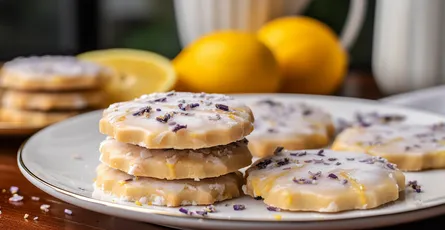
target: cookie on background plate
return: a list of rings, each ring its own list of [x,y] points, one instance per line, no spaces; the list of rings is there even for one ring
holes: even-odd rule
[[[275,155],[258,160],[246,172],[246,181],[247,194],[256,198],[263,198],[265,203],[273,208],[294,211],[338,212],[347,210],[362,209],[370,209],[398,199],[400,191],[405,189],[405,175],[393,165],[383,158],[375,157],[363,153],[347,152],[340,152],[328,150],[309,150],[293,151],[277,148]]]
[[[46,112],[31,110],[20,110],[4,107],[0,109],[0,120],[5,122],[12,123],[19,125],[24,125],[28,126],[41,127],[58,122],[76,115],[79,114],[79,111],[68,111]]]
[[[112,138],[108,138],[101,143],[100,148],[101,155],[100,161],[112,168],[120,170],[130,175],[172,180],[177,179],[200,179],[212,177],[216,177],[237,171],[242,168],[249,166],[252,162],[252,157],[247,147],[247,140],[243,140],[231,143],[227,145],[195,150],[156,149],[148,149],[134,145],[118,142]]]
[[[335,130],[331,115],[320,108],[296,101],[291,102],[285,101],[281,101],[270,99],[263,99],[248,104],[254,114],[255,118],[255,130],[247,137],[249,141],[249,148],[253,156],[258,157],[263,157],[271,155],[276,147],[279,146],[292,150],[321,148],[327,146],[330,142]]]
[[[93,63],[82,61],[70,56],[33,56],[29,57],[20,57],[7,62],[2,66],[1,73],[2,77],[0,83],[3,88],[16,89],[28,91],[60,91],[98,88],[104,83],[105,70],[101,67]]]
[[[241,172],[236,172],[214,178],[209,178],[198,181],[189,179],[179,180],[162,180],[146,177],[135,177],[115,169],[110,168],[104,164],[100,164],[97,168],[97,175],[94,186],[96,190],[111,196],[118,200],[122,200],[134,202],[138,205],[147,205],[168,206],[173,207],[185,205],[207,205],[217,203],[215,202],[231,199],[243,195],[242,186],[244,182]]]
[[[97,108],[102,107],[105,96],[101,91],[90,91],[66,92],[62,93],[56,92],[32,92],[13,90],[5,90],[1,98],[1,104],[5,107],[26,110],[37,110],[41,111],[58,110],[75,110],[91,108]]]
[[[114,138],[120,142],[137,145],[151,149],[164,149],[168,148],[181,149],[197,149],[229,144],[242,139],[253,131],[254,118],[249,107],[229,96],[218,94],[175,92],[146,94],[135,100],[112,104],[104,110],[102,119],[100,121],[100,132]]]
[[[345,130],[339,134],[332,145],[332,149],[338,150],[364,152],[370,155],[383,157],[396,164],[399,169],[406,171],[419,171],[427,169],[432,169],[445,168],[445,124],[442,123],[427,125],[409,125],[405,124],[395,125],[374,125],[367,127],[352,127]]]

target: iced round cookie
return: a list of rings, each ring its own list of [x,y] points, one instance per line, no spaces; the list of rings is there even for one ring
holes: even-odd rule
[[[233,172],[250,165],[252,162],[252,157],[247,147],[247,140],[243,140],[226,145],[194,150],[156,149],[148,149],[134,145],[118,142],[110,138],[108,138],[101,143],[100,148],[101,155],[100,160],[108,166],[125,172],[130,175],[172,180],[175,179],[200,179],[212,177],[216,177]]]
[[[180,92],[170,92],[166,93],[157,93],[146,95],[131,101],[112,104],[103,112],[103,116],[100,122],[100,132],[114,138],[118,141],[137,145],[151,149],[167,148],[182,149],[197,149],[229,144],[242,139],[247,135],[252,132],[254,119],[250,108],[228,96],[220,94],[190,93]]]
[[[31,126],[41,127],[44,126],[61,121],[68,118],[78,114],[79,112],[75,111],[65,112],[46,112],[27,110],[18,110],[4,107],[0,109],[0,120],[3,121]]]
[[[257,157],[262,157],[271,155],[277,146],[281,146],[287,149],[293,150],[308,149],[312,149],[324,147],[328,145],[335,130],[331,117],[328,113],[317,107],[308,105],[300,102],[287,102],[268,99],[262,99],[249,105],[255,117],[255,130],[247,137],[249,141],[249,148],[252,154]]]
[[[29,110],[49,111],[50,110],[74,110],[90,108],[100,108],[104,99],[104,94],[100,91],[83,91],[62,93],[58,92],[51,93],[45,92],[32,92],[12,90],[5,90],[1,99],[2,101],[2,106],[10,108]]]
[[[370,156],[364,153],[340,152],[325,150],[289,151],[277,148],[275,155],[258,160],[247,171],[247,194],[253,197],[262,197],[267,205],[285,210],[296,211],[335,212],[357,209],[370,209],[398,199],[400,191],[405,189],[405,175],[393,165],[382,158]]]
[[[356,127],[348,128],[338,135],[331,149],[338,150],[355,151],[364,152],[371,155],[384,157],[396,165],[400,169],[406,171],[418,171],[426,169],[445,168],[445,124],[441,123],[440,124],[426,125],[375,125],[367,127]]]
[[[104,69],[96,64],[82,61],[70,56],[33,56],[29,57],[20,57],[5,63],[2,68],[1,73],[1,85],[6,88],[26,90],[35,90],[56,91],[65,90],[84,89],[97,88],[103,83]]]
[[[139,205],[145,205],[143,204],[162,206],[202,205],[212,204],[216,202],[234,198],[241,196],[243,193],[241,188],[244,183],[241,172],[236,172],[215,178],[209,178],[198,181],[188,179],[180,180],[163,180],[146,177],[137,177],[131,176],[121,171],[110,168],[104,164],[100,164],[97,168],[97,175],[94,187],[106,194],[113,196],[117,199],[134,202]]]
[[[400,124],[405,122],[406,118],[404,115],[391,113],[364,112],[357,112],[353,118],[349,120],[344,119],[339,117],[336,127],[336,135],[342,131],[347,128],[357,126],[367,127],[373,125],[387,125]]]

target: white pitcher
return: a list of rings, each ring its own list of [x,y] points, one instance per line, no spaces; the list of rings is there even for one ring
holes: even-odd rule
[[[204,34],[217,30],[232,29],[253,32],[257,31],[263,24],[278,17],[298,14],[307,6],[310,0],[175,0],[175,11],[181,44],[185,46]],[[351,0],[350,9],[341,37],[341,42],[345,48],[349,48],[354,42],[361,28],[364,19],[366,8],[366,0]]]
[[[373,58],[372,63],[374,75],[380,89],[387,94],[391,94],[428,87],[444,83],[445,81],[445,47],[444,43],[445,35],[445,1],[441,0],[378,0],[376,7],[373,49]]]

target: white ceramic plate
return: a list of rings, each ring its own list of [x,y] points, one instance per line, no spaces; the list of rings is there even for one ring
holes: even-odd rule
[[[335,214],[327,214],[308,212],[272,212],[268,211],[262,201],[258,201],[246,196],[216,205],[218,212],[210,214],[205,218],[200,218],[196,216],[187,216],[179,212],[177,208],[156,207],[147,205],[140,207],[130,203],[116,203],[97,199],[92,196],[93,190],[92,182],[95,177],[95,168],[99,163],[99,144],[105,137],[98,132],[98,121],[101,115],[101,111],[96,111],[75,117],[49,127],[39,132],[28,140],[19,153],[18,158],[19,166],[22,172],[32,183],[46,192],[58,198],[73,204],[99,212],[152,223],[179,228],[222,229],[234,228],[239,229],[323,229],[375,227],[411,221],[445,213],[445,206],[439,206],[445,203],[445,185],[442,180],[445,176],[445,170],[433,170],[417,173],[407,173],[407,180],[418,180],[425,192],[418,194],[409,190],[402,194],[402,198],[398,201],[376,209],[368,210],[343,212]],[[373,101],[334,97],[276,94],[264,95],[237,95],[239,99],[247,101],[264,97],[272,97],[284,100],[297,100],[320,106],[333,114],[334,118],[350,119],[357,111],[364,112],[395,113],[407,115],[407,123],[428,123],[445,121],[444,117],[411,109],[386,105]],[[234,211],[231,205],[227,206],[224,204],[244,204],[247,208],[243,211]],[[281,216],[281,222],[274,219],[277,214]],[[190,207],[190,210],[196,210],[200,207]]]
[[[443,100],[445,97],[445,85],[438,86],[414,91],[395,95],[381,99],[382,102],[400,105],[407,106],[415,108],[429,111],[442,114],[445,114],[445,100]]]

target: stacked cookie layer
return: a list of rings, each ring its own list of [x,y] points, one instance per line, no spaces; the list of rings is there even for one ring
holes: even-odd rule
[[[253,131],[253,116],[251,111],[248,107],[228,96],[217,94],[201,94],[170,92],[145,95],[132,101],[113,104],[103,112],[103,117],[100,121],[100,131],[109,136],[100,144],[101,160],[102,164],[98,166],[95,184],[96,190],[114,197],[134,202],[139,205],[143,204],[169,206],[210,204],[242,195],[243,177],[238,170],[251,164],[252,158],[247,146],[247,141],[244,137]]]
[[[43,56],[41,57],[35,57],[17,58],[4,64],[1,71],[1,85],[4,90],[1,102],[1,120],[23,124],[37,126],[44,126],[64,119],[79,113],[80,112],[99,107],[103,99],[103,94],[99,89],[103,82],[104,78],[104,72],[102,68],[92,63],[81,61],[73,57],[65,56]]]

